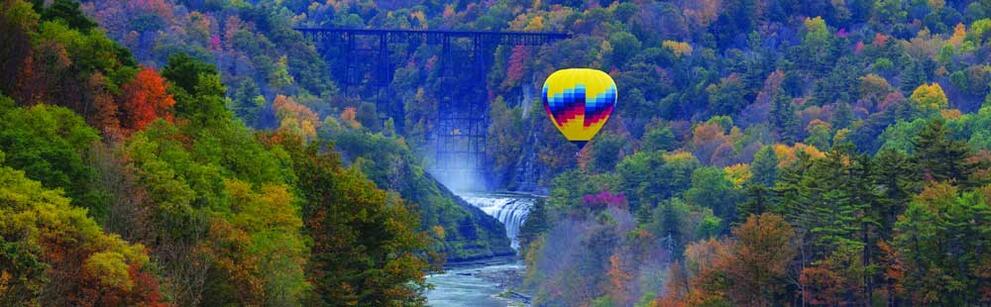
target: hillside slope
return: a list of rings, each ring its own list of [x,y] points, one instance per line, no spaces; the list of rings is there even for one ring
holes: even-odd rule
[[[398,193],[415,207],[420,214],[423,230],[433,230],[437,227],[443,227],[445,250],[449,261],[457,261],[513,254],[504,226],[494,218],[467,203],[442,185],[423,169],[404,142],[399,138],[370,133],[362,129],[344,128],[336,128],[322,129],[321,137],[333,141],[345,159],[357,167],[380,187]]]

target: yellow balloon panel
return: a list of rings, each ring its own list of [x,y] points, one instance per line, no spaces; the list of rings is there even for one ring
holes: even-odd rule
[[[599,70],[584,68],[570,68],[557,71],[550,75],[544,83],[543,92],[543,101],[545,110],[554,124],[569,141],[578,142],[591,140],[605,124],[613,111],[617,100],[617,92],[616,85],[609,75]]]

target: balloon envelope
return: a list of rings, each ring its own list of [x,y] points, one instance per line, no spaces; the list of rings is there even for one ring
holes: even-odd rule
[[[593,138],[604,125],[613,111],[617,101],[617,91],[615,83],[609,75],[599,70],[584,68],[569,68],[554,72],[546,80],[543,87],[543,103],[546,112],[559,131],[570,141],[582,146]]]

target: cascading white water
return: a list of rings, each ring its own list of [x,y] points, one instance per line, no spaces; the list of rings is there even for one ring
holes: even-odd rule
[[[480,209],[487,214],[494,217],[505,225],[507,237],[511,239],[511,247],[515,250],[519,250],[519,242],[517,237],[522,226],[535,202],[534,198],[520,195],[480,194],[482,195],[463,195],[462,198],[470,204]]]

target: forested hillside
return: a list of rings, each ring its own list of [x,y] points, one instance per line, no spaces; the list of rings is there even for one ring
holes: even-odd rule
[[[164,67],[172,54],[183,54],[216,65],[222,81],[227,87],[227,107],[247,126],[265,129],[292,129],[308,139],[327,138],[336,127],[345,127],[354,135],[379,139],[380,143],[341,147],[363,157],[365,161],[383,161],[369,155],[388,155],[396,157],[389,163],[397,163],[406,169],[420,169],[420,159],[403,152],[409,150],[402,140],[396,144],[395,134],[389,132],[376,113],[374,105],[345,97],[337,90],[328,68],[313,46],[291,28],[300,17],[293,14],[288,3],[266,1],[253,4],[237,1],[86,1],[80,7],[102,25],[110,36],[132,51],[138,62],[149,67]],[[399,193],[413,205],[426,221],[421,230],[433,231],[433,225],[446,228],[446,252],[454,260],[512,254],[507,241],[502,236],[503,231],[496,221],[447,195],[440,195],[438,183],[425,178],[422,170],[390,174],[392,181],[401,181],[408,185],[401,187],[374,173],[369,176],[382,188]],[[385,138],[370,135],[378,132],[386,134]],[[333,123],[334,119],[342,119],[340,124]],[[332,122],[324,122],[329,115]]]
[[[357,168],[343,166],[339,155],[327,141],[306,140],[306,135],[287,126],[262,133],[249,130],[227,107],[226,89],[213,65],[182,55],[172,56],[161,69],[138,65],[130,53],[112,40],[70,0],[49,4],[4,0],[0,12],[3,69],[0,102],[0,162],[0,299],[3,305],[107,305],[266,305],[363,304],[380,305],[420,301],[429,260],[442,261],[436,236],[419,231],[419,217],[400,196],[380,189]]]
[[[510,186],[522,152],[537,152],[541,183],[546,187],[557,174],[577,166],[575,159],[561,159],[559,153],[575,150],[559,138],[534,107],[537,89],[547,74],[562,67],[595,67],[612,73],[622,91],[618,117],[585,158],[592,168],[609,169],[624,156],[643,148],[692,151],[703,163],[722,166],[749,162],[762,145],[805,143],[824,151],[837,131],[843,131],[860,151],[873,153],[886,146],[905,151],[906,130],[918,131],[919,125],[891,125],[921,118],[905,107],[920,99],[945,115],[977,113],[986,97],[989,82],[986,53],[989,4],[979,1],[809,1],[681,1],[667,2],[575,1],[460,1],[451,3],[390,1],[333,1],[322,3],[303,1],[85,1],[82,8],[108,29],[108,34],[135,52],[138,62],[155,68],[165,64],[169,55],[179,51],[216,64],[229,91],[231,109],[251,127],[277,127],[276,100],[280,94],[317,114],[317,121],[328,115],[340,115],[352,107],[355,119],[370,131],[389,134],[391,127],[375,109],[376,94],[365,85],[360,98],[342,95],[328,71],[342,59],[326,62],[291,26],[327,26],[356,28],[554,31],[571,33],[573,38],[546,47],[501,47],[495,52],[487,86],[491,100],[488,163],[503,186]],[[416,151],[423,149],[434,126],[438,97],[444,93],[437,73],[440,50],[424,45],[397,67],[391,89],[407,103],[405,141]],[[723,130],[696,127],[715,116],[728,116]],[[882,134],[901,140],[889,142]]]
[[[441,49],[423,44],[397,66],[389,86],[396,103],[405,103],[405,131],[396,132],[394,115],[378,110],[379,93],[366,83],[345,96],[331,71],[340,59],[327,59],[292,26],[569,32],[571,38],[541,47],[503,46],[495,49],[485,85],[489,102],[485,164],[497,189],[523,188],[521,173],[535,173],[536,190],[550,195],[532,211],[520,235],[527,266],[524,288],[540,306],[849,305],[980,305],[991,301],[991,64],[991,1],[899,0],[794,1],[748,0],[659,1],[561,0],[376,1],[92,0],[0,0],[0,182],[0,301],[9,304],[344,305],[422,304],[423,273],[448,255],[456,260],[511,253],[501,225],[460,201],[424,171],[433,163],[429,149],[440,98],[446,93],[439,76]],[[619,88],[619,105],[605,129],[580,152],[558,134],[540,106],[539,87],[551,72],[566,67],[591,67],[610,73]]]

